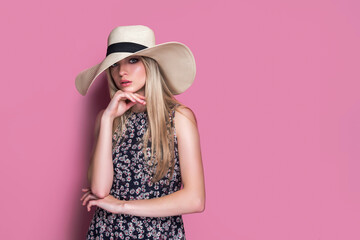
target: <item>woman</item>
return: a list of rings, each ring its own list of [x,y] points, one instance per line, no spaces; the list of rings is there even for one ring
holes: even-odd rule
[[[173,95],[184,92],[193,82],[195,75],[195,62],[192,53],[184,44],[172,42],[156,45],[153,31],[144,25],[118,27],[111,31],[108,40],[107,56],[102,62],[80,73],[76,79],[77,90],[84,96],[92,83],[102,72],[106,71],[111,100],[107,108],[99,112],[95,125],[95,139],[91,161],[88,171],[89,188],[82,189],[85,194],[80,199],[90,212],[92,206],[97,207],[87,234],[87,239],[185,239],[185,232],[181,215],[189,213],[202,212],[205,206],[205,189],[199,137],[195,116],[191,110],[177,101]]]

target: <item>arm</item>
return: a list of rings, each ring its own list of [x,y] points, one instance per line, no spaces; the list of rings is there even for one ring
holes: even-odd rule
[[[104,198],[109,195],[112,185],[114,172],[112,158],[112,132],[113,120],[117,117],[122,115],[131,107],[138,103],[144,105],[146,104],[145,97],[136,93],[129,93],[118,90],[111,99],[107,108],[98,114],[95,126],[95,142],[90,165],[88,171],[88,177],[90,185],[90,189],[86,194],[93,198]]]
[[[88,170],[88,178],[91,190],[93,194],[100,198],[103,198],[109,195],[113,180],[113,174],[112,151],[112,126],[113,122],[112,118],[108,117],[103,114],[105,110],[101,110],[97,116],[95,125],[94,142],[93,149],[91,154],[92,158]]]
[[[204,178],[200,146],[200,141],[195,117],[191,110],[182,107],[175,115],[175,126],[177,135],[180,165],[182,178],[183,188],[176,192],[159,198],[143,200],[122,201],[118,200],[117,208],[119,213],[134,215],[139,216],[158,217],[178,215],[203,211],[205,207],[205,193]]]
[[[101,110],[98,114],[96,118],[94,131],[93,142],[92,148],[92,152],[90,153],[91,159],[88,169],[87,176],[89,184],[91,185],[91,181],[92,163],[92,158],[94,154],[94,153],[98,138],[100,129],[100,123],[102,115],[104,111],[105,110]]]
[[[86,192],[80,200],[83,201],[83,205],[87,204],[88,212],[92,206],[96,206],[117,214],[128,214],[137,216],[160,217],[178,215],[203,211],[205,207],[205,191],[203,171],[200,148],[200,143],[198,131],[195,118],[191,110],[182,107],[175,117],[175,125],[177,133],[179,156],[183,185],[183,189],[163,197],[153,199],[124,201],[118,199],[110,195],[102,199],[97,198],[88,192],[88,189],[82,189]]]

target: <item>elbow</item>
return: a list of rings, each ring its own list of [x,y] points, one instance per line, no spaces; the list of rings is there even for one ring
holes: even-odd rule
[[[193,204],[193,210],[192,212],[196,213],[200,213],[204,211],[205,209],[205,198],[203,197],[199,197],[194,200],[192,206]]]
[[[99,181],[95,179],[91,179],[90,186],[92,194],[101,199],[107,197],[110,193],[112,184],[110,183],[112,182]]]
[[[197,207],[197,212],[200,213],[204,211],[205,209],[205,200],[204,200],[200,201],[200,202]]]
[[[108,193],[100,193],[102,192],[94,194],[95,196],[101,199],[102,199],[109,195]]]
[[[109,195],[109,193],[102,191],[104,192],[98,191],[97,192],[93,192],[94,195],[99,198],[102,199]]]
[[[92,194],[99,198],[102,198],[100,199],[104,198],[109,195],[110,191],[104,191],[103,189],[99,189],[95,187],[91,187],[91,190]]]

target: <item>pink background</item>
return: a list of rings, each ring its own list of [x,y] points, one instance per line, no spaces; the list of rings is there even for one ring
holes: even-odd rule
[[[194,0],[172,1],[165,0],[143,1],[69,1],[2,1],[0,9],[1,43],[1,155],[0,176],[1,197],[0,214],[0,239],[34,239],[71,240],[84,239],[93,211],[88,213],[80,203],[81,188],[86,186],[86,176],[95,118],[98,111],[107,106],[108,94],[104,79],[96,81],[85,98],[75,90],[74,80],[78,72],[99,62],[105,56],[107,35],[117,25],[145,24],[154,29],[158,43],[169,41],[183,42],[191,48],[197,61],[197,77],[192,87],[178,98],[195,111],[199,126],[206,179],[207,203],[205,213],[184,215],[187,239],[300,240],[360,239],[360,174],[360,44],[360,3],[355,0],[300,0],[292,1],[276,0],[218,1]]]

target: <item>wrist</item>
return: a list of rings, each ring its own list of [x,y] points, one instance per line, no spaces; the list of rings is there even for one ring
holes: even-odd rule
[[[107,121],[112,122],[114,119],[114,117],[110,115],[110,114],[105,111],[104,112],[101,118],[101,121]]]
[[[116,207],[116,213],[119,214],[126,214],[125,211],[125,207],[126,201],[120,200],[119,200]]]

